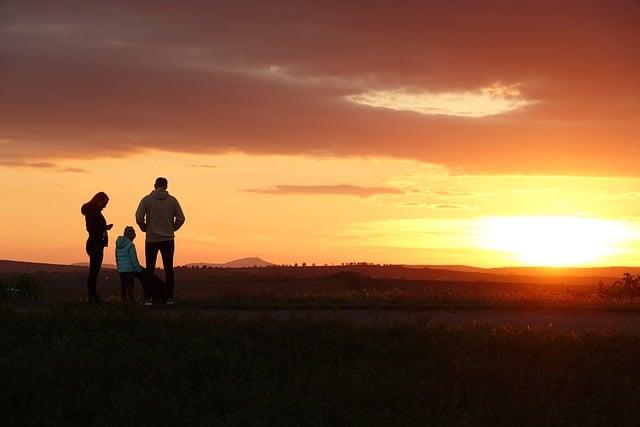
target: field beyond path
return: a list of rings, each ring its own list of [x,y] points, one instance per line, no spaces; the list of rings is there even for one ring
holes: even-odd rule
[[[208,313],[204,310],[143,310],[111,304],[100,307],[69,305],[53,310],[0,311],[0,384],[3,425],[120,425],[124,424],[187,425],[409,425],[577,425],[630,425],[636,423],[640,383],[640,332],[626,328],[592,331],[563,332],[553,328],[473,324],[430,326],[431,320],[412,316],[398,321],[358,321],[294,315],[265,315],[259,312]]]

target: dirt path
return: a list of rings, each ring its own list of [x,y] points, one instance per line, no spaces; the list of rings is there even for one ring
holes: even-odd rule
[[[343,309],[313,308],[285,308],[271,309],[223,308],[208,306],[178,306],[177,307],[155,306],[151,308],[139,307],[142,312],[180,315],[192,310],[207,316],[226,316],[240,320],[260,318],[285,319],[328,320],[348,321],[359,323],[388,323],[408,321],[417,321],[435,327],[442,325],[461,326],[467,324],[479,324],[499,327],[504,326],[527,326],[548,328],[560,331],[575,331],[600,330],[614,328],[625,328],[640,332],[640,313],[631,311],[534,309],[530,310],[512,309],[462,309],[456,310],[426,309],[420,310],[351,308]],[[61,309],[59,304],[17,304],[11,306],[9,310],[19,312],[45,313]],[[123,307],[118,304],[108,304],[97,307],[84,304],[72,304],[75,309],[93,310],[116,309]]]
[[[299,318],[318,320],[338,320],[365,323],[408,321],[418,320],[432,326],[445,325],[459,326],[470,323],[483,324],[493,326],[526,326],[545,327],[563,331],[570,331],[599,330],[613,328],[627,328],[640,331],[640,313],[607,311],[568,311],[564,312],[556,310],[498,310],[494,309],[460,310],[422,310],[418,311],[370,310],[329,310],[325,309],[315,310],[248,310],[226,309],[207,309],[207,313],[213,315],[225,315],[240,319],[267,317],[276,319]]]

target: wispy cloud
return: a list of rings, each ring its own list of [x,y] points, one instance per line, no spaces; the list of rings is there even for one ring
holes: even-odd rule
[[[58,167],[55,163],[47,162],[39,162],[17,161],[0,161],[0,166],[15,168],[27,168],[46,169]]]
[[[406,89],[390,90],[374,90],[359,94],[346,96],[346,99],[357,104],[400,111],[409,111],[427,115],[444,115],[476,118],[506,113],[520,109],[535,103],[536,101],[524,99],[516,85],[505,85],[496,83],[492,85],[475,91],[443,92],[411,91]]]
[[[49,170],[53,172],[60,172],[83,173],[88,173],[90,172],[82,168],[74,167],[59,167],[59,165],[55,163],[49,162],[36,162],[20,161],[12,160],[10,161],[0,161],[0,167],[15,168],[28,168]]]
[[[346,184],[339,184],[337,185],[277,185],[264,188],[245,189],[241,191],[256,193],[269,194],[292,195],[349,195],[361,197],[369,197],[382,194],[403,194],[402,190],[386,187],[368,187]]]
[[[186,164],[183,166],[191,168],[204,168],[211,169],[218,168],[218,166],[217,165],[205,164]]]
[[[478,208],[476,207],[462,204],[444,203],[426,203],[415,201],[404,201],[395,205],[399,207],[418,208],[441,209],[450,209],[473,210]]]

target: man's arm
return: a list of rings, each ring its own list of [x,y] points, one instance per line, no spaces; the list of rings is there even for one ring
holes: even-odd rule
[[[175,200],[174,220],[173,227],[174,231],[176,231],[183,225],[185,221],[185,217],[181,207],[177,199],[173,199]]]
[[[145,232],[146,230],[146,224],[145,220],[146,212],[146,198],[143,198],[140,202],[135,214],[136,222],[139,226],[141,230],[141,231]]]

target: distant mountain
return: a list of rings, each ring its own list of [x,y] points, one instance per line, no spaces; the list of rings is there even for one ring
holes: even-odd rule
[[[238,259],[224,263],[219,264],[213,263],[192,263],[184,265],[187,267],[206,267],[229,268],[248,268],[256,266],[261,267],[276,265],[264,260],[258,257],[250,257],[246,258]]]

